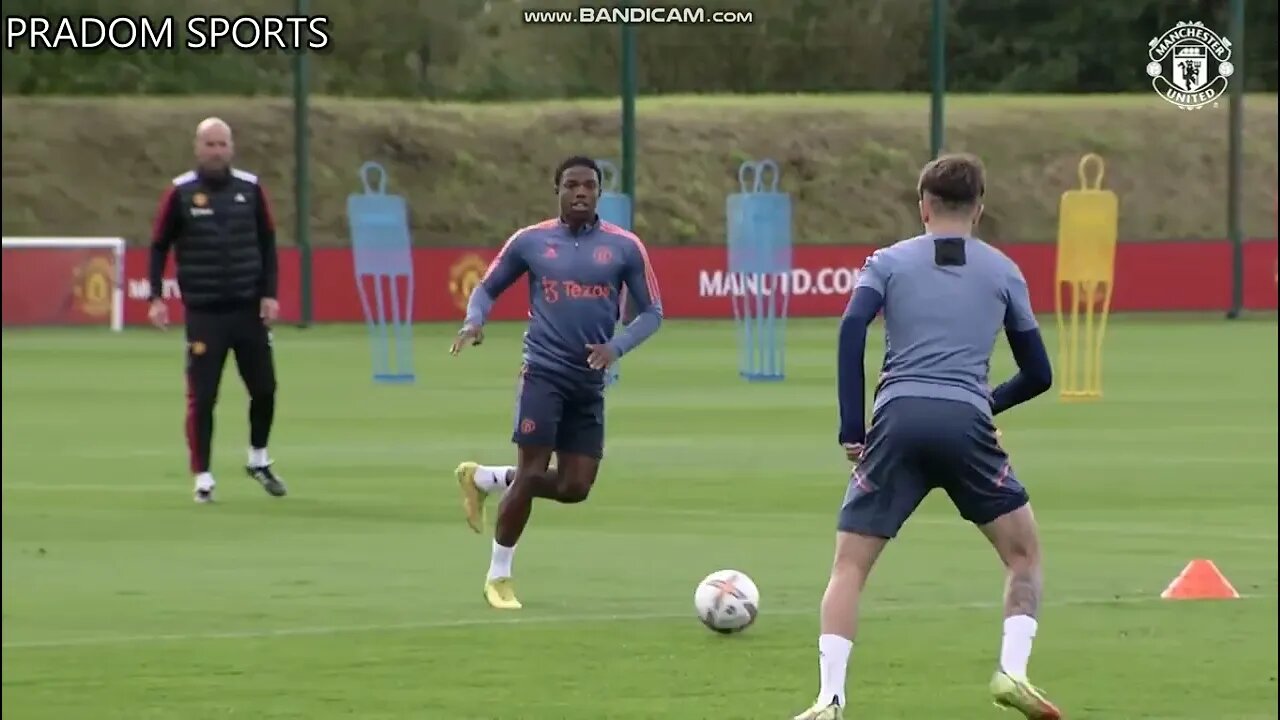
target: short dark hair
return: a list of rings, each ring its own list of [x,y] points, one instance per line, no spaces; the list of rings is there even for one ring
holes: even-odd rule
[[[939,204],[934,208],[943,211],[959,211],[971,208],[980,203],[985,193],[985,170],[981,160],[973,154],[961,153],[943,155],[927,163],[920,174],[917,188],[920,199],[924,201],[926,193]]]
[[[570,168],[577,167],[584,167],[593,170],[596,176],[598,182],[602,182],[602,174],[598,165],[594,159],[584,156],[572,156],[562,161],[558,166],[555,173],[554,180],[556,186],[558,188],[564,172]]]

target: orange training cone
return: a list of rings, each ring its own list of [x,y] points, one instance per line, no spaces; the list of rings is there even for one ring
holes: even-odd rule
[[[1161,594],[1162,599],[1185,600],[1214,599],[1237,599],[1241,596],[1212,561],[1205,559],[1196,559],[1191,561]]]

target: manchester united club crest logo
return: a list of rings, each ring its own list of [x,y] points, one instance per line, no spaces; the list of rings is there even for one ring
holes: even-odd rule
[[[1197,109],[1214,102],[1225,93],[1229,78],[1234,72],[1234,67],[1230,60],[1232,44],[1200,22],[1179,22],[1175,27],[1149,41],[1149,62],[1146,69],[1156,92],[1167,101],[1181,108],[1189,110]]]
[[[461,310],[466,309],[470,296],[474,289],[481,281],[488,266],[484,260],[475,254],[467,254],[454,263],[449,272],[449,290],[456,307]]]
[[[76,267],[73,272],[73,293],[80,311],[88,316],[96,318],[106,317],[111,312],[113,288],[115,284],[114,267],[111,261],[102,257],[94,257]]]

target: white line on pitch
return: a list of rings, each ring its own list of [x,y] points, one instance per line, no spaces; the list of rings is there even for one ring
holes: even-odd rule
[[[79,647],[83,646],[215,640],[256,639],[382,632],[408,630],[424,630],[509,625],[636,621],[692,618],[691,613],[656,613],[592,614],[506,616],[450,620],[379,624],[318,626],[221,632],[89,637],[43,640],[3,642],[4,650]],[[912,603],[868,603],[866,615],[891,614],[906,611],[923,611],[945,609],[994,609],[1002,606],[1002,602]],[[1135,595],[1117,597],[1073,598],[1044,602],[1043,607],[1063,607],[1088,605],[1137,604],[1164,602],[1158,595]],[[791,617],[818,613],[816,605],[803,609],[793,608],[776,610],[762,609],[765,616]],[[1271,599],[1273,595],[1241,595],[1241,600]]]

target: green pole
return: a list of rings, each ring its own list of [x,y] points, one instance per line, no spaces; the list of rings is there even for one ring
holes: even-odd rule
[[[946,83],[946,66],[945,62],[946,44],[946,0],[933,0],[932,5],[930,75],[931,81],[930,146],[931,158],[936,158],[942,151],[944,143],[944,99]]]
[[[1232,251],[1232,290],[1231,307],[1226,316],[1230,319],[1238,318],[1243,311],[1244,271],[1244,236],[1242,218],[1242,207],[1243,105],[1246,79],[1245,64],[1245,0],[1231,0],[1228,40],[1232,43],[1231,54],[1236,69],[1231,78],[1229,107],[1228,210],[1228,233]]]
[[[621,148],[622,152],[622,193],[631,198],[631,228],[635,228],[635,215],[636,199],[635,195],[636,165],[636,111],[635,107],[637,94],[635,28],[630,24],[623,24],[621,28],[621,75],[620,79],[622,106]]]
[[[309,228],[310,213],[308,100],[309,96],[309,55],[304,49],[294,54],[294,89],[295,183],[295,239],[299,249],[300,261],[299,273],[300,277],[299,302],[301,327],[309,327],[313,318],[312,295],[313,266]],[[295,0],[295,15],[309,17],[309,0]]]

